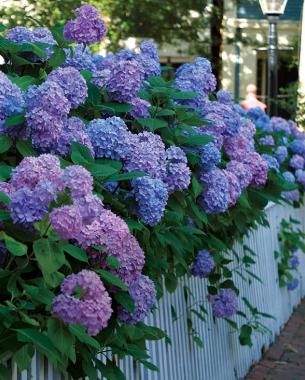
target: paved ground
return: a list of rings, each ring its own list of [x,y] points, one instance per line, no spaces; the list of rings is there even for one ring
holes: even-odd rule
[[[305,300],[303,300],[300,306],[296,310],[293,315],[276,341],[264,355],[260,363],[254,366],[245,380],[305,380]]]

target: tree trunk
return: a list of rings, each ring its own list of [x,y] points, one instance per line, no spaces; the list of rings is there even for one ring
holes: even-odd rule
[[[211,47],[211,59],[213,70],[217,80],[217,87],[219,88],[221,87],[222,71],[222,60],[223,38],[223,29],[224,7],[224,0],[212,0],[212,8],[210,29]]]

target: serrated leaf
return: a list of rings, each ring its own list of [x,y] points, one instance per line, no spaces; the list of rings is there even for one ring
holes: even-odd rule
[[[119,367],[116,366],[113,362],[108,359],[107,358],[106,364],[105,364],[98,360],[95,361],[97,367],[103,376],[104,377],[108,380],[126,380],[125,376],[122,372]]]
[[[129,180],[145,176],[148,175],[144,172],[129,172],[127,173],[113,175],[104,180],[104,182],[113,182]]]
[[[33,349],[30,345],[27,344],[23,346],[18,350],[14,353],[13,358],[17,365],[19,370],[22,371],[28,369],[31,364],[32,358],[34,354],[34,350]]]
[[[49,241],[51,240],[43,238],[34,242],[33,247],[34,253],[40,267],[44,275],[47,274],[49,275],[57,271],[65,262],[65,257],[63,251],[60,246],[57,242]]]
[[[70,331],[79,341],[83,343],[91,346],[97,350],[100,350],[100,345],[98,341],[87,334],[86,331],[85,327],[78,325],[69,325],[68,327]]]
[[[108,177],[118,172],[118,170],[113,167],[109,165],[105,165],[97,163],[88,166],[88,169],[93,176],[96,177]]]
[[[108,265],[112,268],[115,269],[119,269],[121,265],[120,261],[115,257],[113,256],[108,256],[106,260]]]
[[[26,255],[27,251],[27,247],[26,245],[19,242],[13,238],[9,236],[4,233],[1,233],[0,238],[2,238],[3,239],[6,246],[6,247],[11,254],[15,256],[22,256]]]
[[[51,57],[48,62],[48,65],[53,69],[54,69],[64,64],[64,63],[66,59],[66,55],[65,51],[61,48],[55,45],[53,48],[53,53]]]
[[[36,82],[36,80],[34,77],[30,76],[24,76],[18,77],[14,76],[10,76],[10,80],[14,83],[23,91],[25,91],[28,87]]]
[[[129,294],[130,293],[124,292],[118,292],[114,294],[114,296],[115,300],[127,310],[128,312],[133,313],[135,309],[134,301],[133,300]]]
[[[149,130],[153,131],[157,130],[161,128],[164,128],[168,126],[168,124],[165,120],[153,118],[140,118],[136,120],[143,126],[147,127]]]
[[[32,157],[36,156],[36,153],[33,148],[30,142],[28,141],[20,140],[16,142],[16,147],[19,153],[24,157]]]
[[[68,327],[60,320],[57,318],[49,318],[47,322],[47,327],[48,337],[49,337],[51,341],[62,354],[66,354],[75,343],[75,339],[73,334],[69,331]]]
[[[99,269],[95,271],[99,274],[103,281],[107,282],[109,284],[117,287],[121,289],[126,291],[128,288],[126,284],[118,277],[115,275],[114,274],[102,269]]]
[[[71,146],[71,150],[72,150],[71,156],[73,163],[78,164],[92,164],[94,163],[94,159],[90,150],[87,146],[80,144],[76,142],[72,142]]]

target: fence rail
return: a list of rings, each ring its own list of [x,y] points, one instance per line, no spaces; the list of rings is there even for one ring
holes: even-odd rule
[[[250,285],[235,274],[234,279],[241,291],[240,297],[246,297],[261,311],[272,314],[277,320],[265,319],[264,324],[272,331],[271,335],[255,334],[252,348],[239,346],[237,334],[232,332],[227,323],[221,320],[214,321],[210,312],[206,324],[194,316],[191,317],[194,325],[204,343],[204,348],[198,347],[188,335],[187,320],[190,303],[196,308],[196,301],[206,299],[206,281],[194,278],[182,279],[175,293],[162,298],[156,311],[147,318],[146,323],[164,329],[171,338],[172,345],[167,345],[164,341],[148,342],[147,346],[151,355],[151,361],[159,367],[159,372],[153,372],[142,366],[138,366],[129,358],[122,360],[120,364],[128,380],[233,380],[242,379],[247,373],[252,364],[259,360],[263,350],[267,348],[274,340],[281,328],[289,318],[294,308],[305,294],[305,283],[302,273],[305,273],[305,257],[300,256],[300,286],[293,292],[278,288],[277,267],[274,257],[274,251],[278,249],[277,235],[281,220],[290,216],[300,221],[304,231],[305,227],[305,207],[296,210],[287,206],[271,205],[267,211],[267,217],[271,228],[261,227],[254,231],[244,242],[258,255],[257,262],[251,270],[262,279],[263,283],[255,281]],[[39,355],[35,355],[30,370],[18,373],[15,363],[13,366],[13,380],[62,380],[68,377],[59,374],[49,363]],[[184,286],[189,286],[192,296],[187,304],[184,295]],[[240,258],[245,254],[242,245],[236,244],[235,249]],[[176,309],[177,320],[173,323],[171,310],[172,306]]]

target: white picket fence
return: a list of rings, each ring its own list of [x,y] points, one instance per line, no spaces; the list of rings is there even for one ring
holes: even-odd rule
[[[138,366],[130,359],[122,360],[120,365],[128,380],[234,380],[241,379],[247,374],[250,367],[260,359],[263,350],[267,349],[279,333],[281,328],[289,318],[294,308],[305,294],[305,283],[303,273],[305,273],[305,255],[300,254],[300,286],[293,292],[278,288],[277,267],[274,257],[274,252],[278,247],[277,235],[281,220],[290,216],[300,221],[305,231],[305,207],[295,210],[287,206],[270,205],[267,210],[267,216],[271,228],[260,228],[252,233],[250,237],[245,239],[244,243],[257,253],[257,263],[250,269],[263,280],[263,284],[255,281],[250,285],[236,275],[234,279],[241,291],[240,297],[245,296],[261,311],[272,314],[277,320],[264,319],[264,324],[272,331],[271,335],[255,334],[252,348],[240,346],[237,334],[233,332],[226,322],[221,320],[213,321],[210,312],[206,324],[194,316],[192,317],[194,325],[204,343],[204,348],[198,347],[189,336],[186,321],[190,306],[201,300],[206,300],[206,281],[193,278],[182,280],[174,294],[163,297],[158,306],[157,310],[147,318],[146,323],[164,329],[171,339],[173,345],[169,345],[162,341],[150,341],[147,346],[151,356],[151,361],[159,367],[159,372],[152,372],[142,366]],[[64,380],[66,376],[61,375],[44,359],[40,355],[36,355],[29,370],[19,373],[13,363],[13,380]],[[186,305],[184,295],[184,285],[191,289],[193,296]],[[235,249],[240,257],[244,256],[243,245],[236,245]],[[173,305],[179,318],[173,323],[171,309]],[[242,322],[237,316],[236,322]]]

